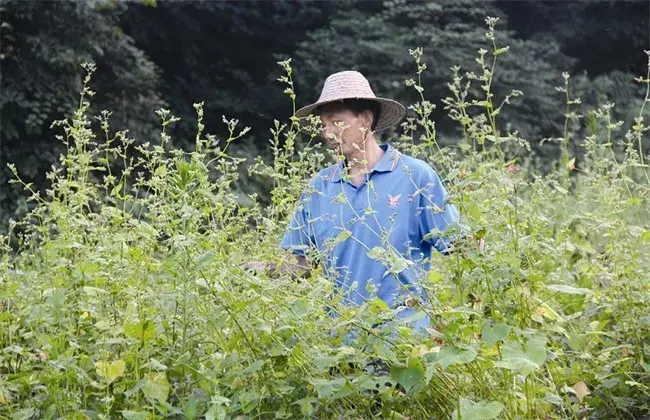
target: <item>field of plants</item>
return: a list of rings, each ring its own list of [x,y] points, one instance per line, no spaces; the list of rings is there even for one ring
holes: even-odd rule
[[[417,334],[378,298],[360,307],[344,307],[333,295],[333,282],[317,269],[306,280],[242,270],[245,261],[283,261],[286,257],[277,245],[306,181],[333,157],[313,138],[304,135],[295,119],[271,126],[272,161],[248,161],[230,152],[229,145],[245,137],[248,129],[224,117],[230,137],[220,138],[204,133],[202,104],[195,104],[198,121],[194,151],[173,148],[167,129],[177,120],[169,110],[160,110],[161,136],[141,145],[110,125],[110,112],[89,116],[93,64],[83,66],[88,74],[77,113],[53,126],[66,150],[48,176],[50,185],[45,195],[37,193],[14,172],[34,207],[25,219],[13,222],[0,242],[0,419],[147,419],[160,418],[215,419],[298,418],[487,419],[644,418],[650,414],[650,180],[647,149],[650,73],[637,79],[647,90],[635,121],[619,122],[612,118],[612,103],[597,109],[581,109],[580,99],[572,96],[570,75],[559,76],[558,94],[566,96],[566,109],[558,110],[558,118],[566,121],[564,135],[551,140],[563,153],[551,172],[536,171],[528,141],[499,123],[499,112],[524,92],[513,92],[503,99],[492,96],[492,83],[501,55],[509,52],[494,35],[494,20],[488,19],[487,43],[471,69],[451,68],[446,113],[459,125],[459,141],[446,148],[437,143],[432,104],[419,80],[427,65],[420,49],[413,50],[414,78],[404,82],[421,94],[421,101],[410,105],[411,114],[390,143],[401,151],[429,162],[440,174],[470,233],[450,256],[435,255],[425,283],[430,299],[423,308],[433,320],[426,336]],[[270,204],[235,194],[232,185],[243,176],[267,179],[273,185]],[[290,61],[283,61],[281,81],[291,102],[296,103]],[[579,127],[588,127],[578,154],[567,147]],[[353,330],[356,340],[345,341]]]

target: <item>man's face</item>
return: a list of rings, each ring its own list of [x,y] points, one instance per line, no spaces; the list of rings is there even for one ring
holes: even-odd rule
[[[329,104],[322,108],[319,113],[323,128],[322,135],[329,147],[340,151],[342,154],[347,156],[356,152],[357,148],[364,148],[363,142],[365,138],[364,131],[370,131],[372,120],[372,115],[369,111],[365,111],[357,115],[351,110],[340,104]]]

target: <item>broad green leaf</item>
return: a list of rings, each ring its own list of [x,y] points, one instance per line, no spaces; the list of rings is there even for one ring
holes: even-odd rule
[[[14,412],[11,417],[11,420],[29,420],[33,418],[36,411],[33,407],[28,407],[30,408],[24,408],[21,410]]]
[[[566,333],[566,341],[569,346],[573,351],[578,352],[582,351],[585,347],[587,343],[586,340],[586,334],[581,334],[576,331],[571,331]]]
[[[211,406],[209,410],[205,413],[205,420],[221,420],[225,419],[227,415],[227,411],[225,407],[216,404]]]
[[[398,256],[395,260],[394,262],[389,269],[390,273],[394,274],[398,274],[402,272],[407,269],[411,264],[412,266],[412,262],[411,262],[405,258]]]
[[[153,418],[153,415],[150,413],[142,411],[121,411],[121,413],[124,419],[129,420],[148,420]]]
[[[439,282],[443,280],[443,276],[438,272],[433,270],[429,272],[428,276],[430,281],[435,282]]]
[[[488,347],[492,347],[494,345],[499,341],[503,340],[507,338],[510,330],[510,328],[507,324],[501,323],[493,323],[489,322],[484,325],[482,332],[482,340]]]
[[[446,346],[436,353],[429,353],[424,356],[426,361],[432,364],[438,364],[443,368],[456,364],[463,364],[472,362],[475,358],[477,354],[476,350],[472,348],[459,348],[455,346]]]
[[[144,341],[151,339],[155,336],[155,327],[153,321],[143,321],[138,323],[128,323],[124,324],[124,332],[126,336],[139,340]]]
[[[110,383],[123,375],[125,370],[126,364],[123,360],[119,360],[111,362],[96,362],[94,363],[97,375],[106,380]]]
[[[343,378],[339,378],[333,380],[317,379],[309,381],[314,387],[318,393],[320,398],[330,398],[336,393],[343,389],[346,384],[346,380]]]
[[[32,419],[35,413],[35,409],[32,407],[28,407],[30,408],[25,408],[15,412],[13,414],[11,417],[12,420],[27,420]]]
[[[383,312],[389,311],[390,307],[382,299],[378,298],[373,298],[367,303],[369,311],[373,314],[377,314]]]
[[[502,350],[504,359],[526,358],[526,356],[523,347],[519,342],[512,341],[508,341],[503,344]]]
[[[338,362],[339,358],[335,356],[319,356],[314,359],[313,362],[317,369],[321,372],[328,371],[330,367],[335,366]]]
[[[142,389],[143,393],[151,400],[156,400],[161,403],[165,402],[170,392],[170,388],[165,372],[153,372],[145,375],[145,383]]]
[[[425,374],[425,368],[419,358],[414,358],[410,360],[408,367],[391,366],[391,377],[394,379],[408,392],[423,381]]]
[[[375,247],[370,250],[372,251],[367,252],[367,256],[372,259],[379,259],[383,257],[386,253],[385,249],[381,247]]]
[[[495,363],[495,366],[516,372],[521,373],[526,375],[535,371],[540,366],[532,361],[524,357],[509,357],[511,358],[504,359]]]
[[[496,402],[489,402],[485,401],[473,404],[465,400],[460,409],[460,417],[457,410],[454,411],[452,415],[452,419],[473,420],[488,420],[497,418],[504,408],[503,404]]]
[[[592,290],[584,288],[576,288],[571,286],[558,284],[552,285],[547,285],[547,289],[563,293],[580,295],[593,294]]]
[[[546,346],[547,338],[543,336],[536,336],[527,340],[524,346],[526,354],[529,358],[531,360],[540,365],[544,363],[547,357]]]
[[[314,407],[311,402],[307,399],[303,398],[296,403],[300,405],[301,410],[301,414],[306,417],[311,417],[315,411]]]
[[[524,346],[520,343],[512,341],[506,341],[502,347],[502,352],[503,358],[494,365],[503,368],[527,375],[533,372],[541,366],[546,359],[546,337],[533,337],[527,341]]]

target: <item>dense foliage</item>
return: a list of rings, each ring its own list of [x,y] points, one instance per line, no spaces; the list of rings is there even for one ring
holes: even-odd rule
[[[573,73],[573,90],[591,108],[615,101],[614,118],[631,122],[642,94],[631,78],[643,72],[650,25],[648,18],[650,4],[641,1],[555,2],[404,1],[269,1],[243,2],[147,0],[127,1],[98,0],[43,2],[5,0],[0,3],[0,58],[2,66],[0,145],[0,232],[5,232],[8,219],[22,216],[29,207],[20,191],[6,184],[11,175],[5,164],[14,162],[24,177],[44,192],[46,171],[57,162],[62,148],[53,138],[50,122],[69,114],[79,105],[75,93],[83,83],[78,70],[81,62],[95,62],[99,68],[93,79],[98,95],[92,100],[93,115],[106,108],[113,111],[112,121],[141,144],[156,137],[157,118],[152,110],[164,105],[182,120],[170,128],[175,147],[191,150],[195,124],[192,103],[204,101],[206,127],[220,136],[228,135],[221,127],[221,115],[237,118],[252,129],[244,141],[234,145],[232,153],[251,158],[260,154],[269,159],[266,139],[274,118],[289,118],[292,110],[276,82],[275,61],[294,56],[296,89],[303,104],[317,94],[326,72],[352,68],[366,72],[379,93],[411,103],[418,97],[401,82],[413,72],[407,48],[422,46],[429,59],[429,68],[421,81],[438,107],[433,117],[437,121],[440,143],[453,144],[459,136],[458,127],[445,117],[442,101],[449,93],[447,86],[452,65],[473,66],[475,54],[482,41],[481,27],[484,16],[499,16],[504,28],[502,36],[513,52],[500,60],[494,92],[499,95],[517,89],[524,91],[501,115],[502,128],[515,127],[534,149],[536,165],[546,171],[558,156],[555,140],[563,133],[564,96],[553,89],[562,82],[560,72]],[[257,194],[268,203],[268,184],[258,178],[250,179],[243,174],[234,185],[238,190]],[[569,147],[578,155],[587,124],[575,124]]]
[[[80,106],[71,119],[56,123],[65,152],[60,166],[49,173],[47,194],[39,195],[29,183],[19,182],[36,205],[25,219],[11,225],[10,237],[2,237],[0,337],[0,413],[13,418],[279,418],[448,418],[461,419],[522,418],[638,418],[650,412],[650,177],[643,147],[650,96],[650,73],[638,79],[646,93],[628,131],[615,119],[609,103],[588,113],[577,108],[569,75],[558,89],[566,94],[567,124],[557,150],[555,170],[545,174],[523,163],[531,157],[527,141],[499,129],[502,93],[493,96],[494,64],[508,54],[494,34],[495,19],[489,19],[486,50],[471,69],[455,69],[444,107],[463,135],[456,145],[440,145],[426,89],[420,82],[427,72],[422,49],[411,50],[417,73],[405,83],[419,97],[412,105],[413,114],[391,140],[400,150],[429,161],[442,176],[472,235],[450,256],[436,255],[425,283],[431,298],[422,308],[433,320],[426,337],[417,335],[377,298],[359,308],[343,307],[332,293],[332,282],[317,270],[301,282],[284,275],[274,278],[242,270],[243,261],[284,259],[277,243],[300,192],[311,175],[332,156],[304,139],[294,120],[274,123],[271,144],[272,162],[259,158],[251,165],[228,151],[248,134],[236,121],[223,118],[228,136],[220,140],[205,133],[203,104],[197,104],[198,128],[192,151],[171,147],[170,128],[179,121],[167,110],[159,110],[163,130],[157,139],[137,144],[127,133],[111,129],[108,112],[99,116],[100,130],[92,129],[90,113],[90,74],[86,77]],[[245,206],[232,186],[248,165],[248,172],[273,184],[270,205],[262,205],[254,195]],[[572,142],[583,146],[578,158],[568,146],[578,116],[590,115],[587,134]],[[291,63],[284,60],[284,84],[291,99],[295,98]],[[356,341],[343,344],[352,330]]]

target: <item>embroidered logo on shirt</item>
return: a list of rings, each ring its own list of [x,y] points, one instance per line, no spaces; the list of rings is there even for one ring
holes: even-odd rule
[[[397,208],[397,207],[399,204],[399,200],[401,196],[401,194],[400,194],[395,197],[394,197],[389,194],[388,197],[388,205],[392,208]]]

